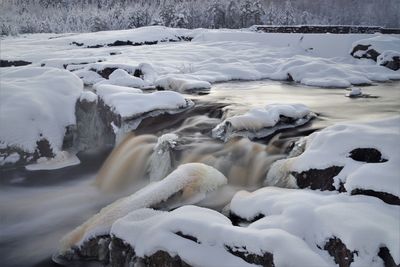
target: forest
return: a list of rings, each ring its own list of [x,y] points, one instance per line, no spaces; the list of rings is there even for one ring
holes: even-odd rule
[[[164,25],[169,27],[190,28],[243,28],[258,24],[279,25],[311,24],[316,25],[369,25],[389,27],[399,27],[400,21],[400,6],[398,0],[319,0],[313,1],[301,0],[179,0],[1,0],[0,5],[0,35],[14,35],[28,33],[40,33],[91,32],[110,30],[128,29],[151,25]]]

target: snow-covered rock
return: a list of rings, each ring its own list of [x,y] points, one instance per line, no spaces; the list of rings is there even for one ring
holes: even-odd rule
[[[62,253],[74,246],[82,246],[85,242],[94,237],[109,234],[113,223],[118,219],[123,217],[132,211],[143,208],[152,208],[168,210],[187,204],[194,204],[204,199],[207,193],[214,190],[227,182],[223,174],[211,167],[200,163],[188,163],[180,166],[173,172],[162,180],[157,182],[152,183],[128,197],[119,200],[102,209],[99,213],[95,215],[83,224],[65,236],[62,241]]]
[[[108,84],[120,86],[132,87],[141,88],[145,86],[146,86],[145,82],[141,79],[132,75],[131,75],[124,70],[122,69],[116,69],[116,70],[112,72],[109,76],[108,80],[104,80],[97,83],[98,85],[103,84]]]
[[[111,109],[111,111],[124,120],[136,118],[145,114],[152,112],[157,112],[158,114],[167,113],[173,114],[174,113],[179,112],[193,105],[192,101],[184,98],[181,94],[175,92],[169,91],[156,92],[145,94],[139,89],[122,86],[108,85],[100,84],[95,86],[96,93],[104,103],[106,105]]]
[[[400,69],[400,38],[392,36],[377,36],[372,38],[356,41],[358,42],[353,43],[353,48],[351,52],[351,55],[356,58],[366,58],[371,59],[377,62],[377,65],[384,66],[395,71]]]
[[[320,190],[335,190],[352,194],[364,194],[378,197],[387,203],[400,205],[400,182],[398,174],[400,173],[400,155],[397,151],[400,151],[399,134],[400,117],[396,117],[365,123],[344,123],[331,126],[319,132],[314,133],[305,139],[305,149],[303,153],[294,157],[277,161],[271,168],[266,179],[266,184],[293,187],[308,188]]]
[[[88,64],[93,63],[105,61],[105,58],[93,57],[79,57],[77,58],[54,58],[42,60],[39,64],[43,67],[51,67],[63,69],[74,70],[79,69],[84,67]]]
[[[400,49],[399,47],[399,51],[387,50],[380,54],[377,59],[377,64],[388,68],[396,71],[396,70],[400,69]]]
[[[170,75],[159,77],[155,82],[155,86],[167,90],[171,90],[180,92],[189,91],[193,91],[201,89],[209,89],[211,88],[211,84],[207,81],[203,81],[195,77],[191,77],[190,75],[176,75],[170,74]]]
[[[307,190],[288,189],[269,187],[265,187],[251,193],[244,191],[238,192],[231,201],[230,208],[231,213],[249,223],[248,228],[261,231],[276,229],[282,230],[295,236],[305,241],[311,250],[315,251],[331,265],[335,262],[341,266],[390,266],[390,259],[399,265],[400,260],[400,245],[398,241],[400,237],[400,230],[398,226],[398,218],[400,207],[386,204],[377,199],[367,196],[351,196],[343,194],[336,194]],[[385,248],[389,253],[384,253]]]
[[[350,92],[345,95],[348,97],[359,97],[363,95],[361,88],[357,87],[353,87]]]
[[[224,120],[223,122],[216,126],[213,130],[213,136],[225,140],[225,141],[235,136],[246,136],[252,139],[255,138],[260,138],[268,136],[279,130],[289,128],[296,127],[305,124],[316,115],[310,111],[309,108],[302,104],[271,104],[261,108],[255,108],[242,115],[233,116]]]
[[[19,154],[19,163],[31,162],[41,157],[52,157],[62,150],[64,138],[68,127],[76,124],[75,111],[75,103],[80,96],[83,88],[83,83],[77,76],[67,71],[53,68],[27,67],[21,67],[17,68],[3,68],[0,74],[1,89],[0,106],[0,148],[0,162],[4,163],[11,162],[10,155]],[[16,156],[13,158],[15,162]]]
[[[308,248],[303,240],[278,229],[272,229],[260,231],[232,226],[231,221],[221,214],[213,210],[192,206],[185,206],[169,212],[162,212],[146,209],[137,210],[118,220],[113,225],[111,231],[112,235],[124,241],[132,247],[136,256],[146,261],[157,261],[157,254],[164,252],[171,257],[177,257],[182,262],[192,266],[252,266],[256,265],[269,266],[329,266],[318,254]]]

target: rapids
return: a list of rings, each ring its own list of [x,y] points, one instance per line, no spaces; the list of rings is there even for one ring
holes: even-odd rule
[[[196,103],[195,108],[180,114],[161,116],[143,120],[138,129],[128,134],[113,148],[108,146],[98,147],[77,154],[82,164],[52,171],[28,171],[22,168],[1,170],[0,205],[1,218],[0,223],[0,241],[2,266],[56,266],[49,259],[58,247],[60,238],[93,215],[106,205],[120,198],[131,194],[152,181],[157,181],[165,177],[180,165],[185,163],[198,162],[213,166],[227,177],[228,183],[198,204],[221,211],[236,191],[241,189],[254,190],[263,186],[266,174],[272,163],[288,154],[293,143],[303,136],[337,122],[369,120],[398,114],[400,109],[399,82],[384,83],[362,88],[363,92],[378,97],[353,99],[345,97],[347,91],[342,89],[324,89],[271,81],[259,81],[255,82],[232,82],[215,84],[208,93],[196,95],[185,95]],[[225,143],[211,137],[211,130],[227,116],[241,114],[253,107],[263,106],[272,103],[303,103],[319,116],[309,123],[299,128],[286,130],[276,134],[272,137],[251,141],[245,138],[234,138]]]

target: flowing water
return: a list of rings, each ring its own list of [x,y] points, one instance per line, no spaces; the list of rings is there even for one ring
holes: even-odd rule
[[[400,82],[385,83],[374,86],[364,87],[363,92],[377,97],[352,99],[344,96],[346,91],[342,89],[323,89],[270,81],[258,81],[256,82],[235,82],[215,84],[208,94],[186,95],[197,103],[195,109],[173,116],[165,116],[144,120],[138,129],[124,138],[114,149],[107,147],[79,153],[82,164],[52,171],[2,170],[0,182],[0,255],[2,266],[52,266],[50,256],[57,248],[59,239],[66,233],[83,222],[104,206],[121,197],[132,193],[151,181],[160,180],[180,164],[191,162],[200,162],[213,166],[225,174],[230,184],[217,193],[210,195],[201,205],[220,210],[225,206],[235,192],[240,189],[253,190],[262,186],[266,174],[271,164],[287,154],[292,143],[300,137],[337,122],[346,121],[364,121],[400,114]],[[211,138],[211,129],[221,121],[221,117],[242,113],[252,107],[264,106],[272,103],[302,103],[310,107],[319,116],[308,124],[296,129],[290,129],[277,134],[273,137],[252,141],[245,138],[235,138],[225,143]]]

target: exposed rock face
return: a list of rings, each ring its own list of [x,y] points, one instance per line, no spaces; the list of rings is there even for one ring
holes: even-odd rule
[[[384,66],[395,71],[400,69],[400,53],[392,51],[384,51],[378,58],[377,63],[382,66]]]
[[[15,66],[15,67],[19,66],[23,66],[28,65],[33,63],[31,62],[20,60],[11,61],[7,60],[0,60],[0,67],[8,67]]]
[[[132,266],[132,264],[136,259],[135,253],[131,246],[130,246],[120,239],[115,237],[112,237],[110,247],[109,246],[110,252],[110,265],[112,266],[125,267]]]
[[[254,222],[265,217],[265,215],[261,213],[250,219],[247,219],[243,218],[236,214],[231,211],[230,211],[229,215],[229,219],[231,220],[233,225],[237,226],[241,224],[249,224]]]
[[[364,162],[369,163],[377,163],[386,162],[387,160],[383,158],[382,159],[382,155],[380,151],[374,148],[358,148],[353,150],[349,153],[349,157],[356,161]]]
[[[143,258],[141,258],[137,261],[147,267],[157,267],[161,266],[168,267],[188,267],[192,266],[188,264],[182,260],[179,256],[175,256],[173,257],[166,252],[164,251],[157,251],[157,252],[150,256]]]
[[[337,189],[333,186],[334,180],[333,178],[338,175],[343,168],[342,166],[334,166],[324,169],[310,169],[301,173],[295,172],[290,173],[296,178],[297,184],[299,188],[309,188],[315,190],[320,190],[324,191],[326,190],[333,191]],[[343,187],[338,191],[345,191]]]
[[[335,237],[329,239],[327,243],[325,244],[324,249],[328,251],[329,255],[331,255],[334,259],[335,263],[339,265],[339,267],[350,267],[351,264],[354,260],[354,254],[357,254],[357,251],[350,251],[343,242],[339,239]]]

